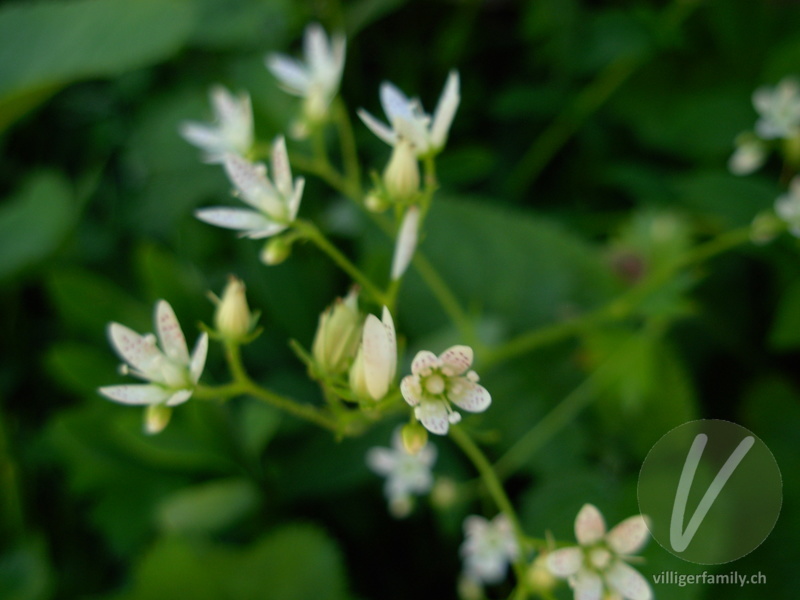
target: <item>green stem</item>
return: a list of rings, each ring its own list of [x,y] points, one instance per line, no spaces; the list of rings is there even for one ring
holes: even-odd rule
[[[346,179],[352,192],[348,196],[362,197],[361,178],[360,165],[352,126],[347,109],[340,96],[334,101],[333,111],[335,123],[338,130],[343,163]]]
[[[480,449],[462,427],[455,425],[450,427],[450,437],[471,461],[477,470],[487,490],[498,508],[509,520],[514,530],[518,543],[519,553],[514,563],[514,568],[517,579],[517,593],[516,597],[523,598],[527,596],[525,589],[525,577],[526,565],[524,549],[526,545],[526,539],[517,515],[490,462]]]

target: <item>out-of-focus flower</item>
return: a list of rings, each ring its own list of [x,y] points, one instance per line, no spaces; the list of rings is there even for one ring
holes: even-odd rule
[[[391,273],[391,280],[401,279],[412,259],[417,246],[420,212],[418,207],[412,206],[407,210],[402,222],[397,238],[392,264]]]
[[[217,304],[215,315],[215,326],[218,333],[225,338],[232,340],[241,340],[249,333],[253,325],[253,318],[247,302],[244,282],[231,275],[221,298]]]
[[[253,144],[253,120],[250,96],[246,93],[241,93],[237,98],[222,86],[215,86],[211,89],[210,96],[215,115],[214,124],[206,124],[188,120],[180,125],[180,133],[186,140],[204,151],[204,160],[211,163],[222,163],[226,154],[247,155]]]
[[[354,357],[358,349],[362,330],[363,317],[358,308],[358,290],[354,287],[344,299],[338,298],[334,304],[321,313],[312,347],[313,356],[319,366],[329,375],[335,375],[346,372],[349,364]]]
[[[266,238],[286,230],[295,220],[301,201],[305,180],[301,177],[293,181],[284,137],[279,137],[272,147],[271,163],[273,180],[268,179],[266,165],[251,163],[238,155],[227,154],[223,162],[229,178],[236,188],[235,194],[244,202],[256,210],[222,207],[205,208],[194,212],[197,218],[212,225],[242,231],[241,236],[253,239]]]
[[[190,398],[204,368],[208,345],[208,336],[204,332],[199,338],[190,356],[183,332],[172,308],[166,301],[161,300],[156,304],[155,323],[158,338],[154,334],[141,335],[121,324],[111,323],[108,328],[109,338],[114,349],[125,362],[122,367],[123,373],[130,374],[148,382],[141,384],[129,384],[100,387],[99,392],[113,401],[125,404],[147,406],[145,426],[148,433],[156,433],[166,426],[170,413],[169,409],[186,401]]]
[[[388,126],[363,109],[359,109],[358,115],[371,131],[389,145],[395,147],[403,141],[410,143],[416,156],[421,157],[441,152],[446,142],[448,133],[460,101],[459,74],[453,70],[449,75],[432,118],[425,113],[418,99],[409,99],[393,83],[385,82],[380,87],[380,97],[382,106],[389,122]]]
[[[461,547],[461,553],[464,560],[464,569],[466,577],[484,584],[495,584],[500,582],[505,578],[508,564],[517,558],[519,549],[512,525],[504,513],[500,513],[494,519],[490,521],[481,516],[473,515],[466,518],[464,524],[465,540]]]
[[[368,315],[365,322],[360,345],[354,362],[350,369],[349,378],[351,388],[358,397],[379,400],[386,395],[395,377],[397,360],[397,350],[395,330],[392,317],[388,309],[384,306],[381,321],[374,315]]]
[[[306,28],[304,36],[304,63],[286,55],[273,53],[266,57],[266,66],[278,80],[286,92],[304,98],[304,117],[308,124],[316,124],[327,120],[330,103],[339,91],[345,58],[346,46],[345,36],[335,34],[329,39],[323,28],[317,24],[311,24]],[[301,124],[300,138],[305,133]]]
[[[597,508],[589,503],[582,507],[575,521],[575,533],[579,546],[558,549],[549,554],[547,560],[548,569],[557,577],[567,579],[575,594],[575,600],[600,599],[604,591],[611,595],[631,600],[652,600],[653,594],[647,580],[624,561],[642,548],[646,542],[649,534],[645,518],[640,514],[626,519],[607,532],[604,518]]]
[[[473,352],[470,347],[458,345],[450,348],[438,356],[429,351],[419,351],[412,363],[412,374],[404,377],[401,383],[401,392],[407,403],[415,408],[415,416],[430,432],[444,436],[448,432],[449,424],[459,423],[461,416],[450,407],[451,402],[464,410],[471,412],[482,412],[487,409],[491,402],[491,397],[488,391],[478,383],[479,377],[474,371],[469,369],[473,360]]]
[[[425,494],[430,491],[433,485],[433,477],[431,469],[436,459],[436,448],[428,443],[416,453],[409,453],[404,446],[399,427],[393,435],[391,448],[378,447],[370,449],[367,455],[367,462],[370,468],[378,474],[386,477],[385,491],[392,514],[399,518],[406,516],[410,511],[412,504],[412,496]]]
[[[728,163],[729,170],[736,175],[747,175],[759,169],[765,162],[769,151],[767,145],[751,133],[744,133],[737,137],[736,142],[736,148]]]
[[[776,213],[788,226],[790,232],[795,236],[800,237],[800,176],[796,176],[790,183],[789,189],[787,193],[780,196],[776,199],[775,206]]]
[[[800,84],[796,79],[787,77],[782,80],[774,87],[760,87],[753,94],[753,104],[760,116],[755,126],[756,133],[764,139],[790,138],[800,133]]]

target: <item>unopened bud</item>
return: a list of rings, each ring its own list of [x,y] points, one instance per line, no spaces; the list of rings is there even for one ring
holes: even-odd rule
[[[456,483],[450,477],[438,477],[431,492],[431,502],[435,507],[446,510],[452,507],[458,499],[458,492]]]
[[[361,335],[362,317],[358,309],[358,289],[354,289],[343,299],[337,299],[335,303],[320,315],[319,322],[312,348],[314,358],[320,367],[327,373],[333,375],[344,373],[357,351]]]
[[[389,195],[393,200],[404,201],[412,197],[418,192],[420,183],[420,176],[417,158],[411,143],[401,137],[395,145],[389,162],[384,172],[384,184]]]
[[[390,203],[387,198],[378,191],[372,190],[366,197],[364,201],[366,208],[372,212],[381,213],[388,209],[390,205]]]
[[[529,588],[533,591],[538,592],[549,592],[556,586],[557,581],[547,566],[547,553],[539,555],[528,568],[526,575]]]
[[[272,238],[266,243],[261,252],[260,259],[264,264],[272,266],[280,264],[288,258],[291,252],[292,243],[282,236]]]
[[[148,405],[145,411],[144,426],[145,433],[152,435],[159,433],[166,427],[170,420],[172,412],[172,408],[162,404]]]
[[[231,276],[223,292],[222,297],[217,306],[215,317],[215,325],[219,334],[226,338],[235,340],[243,338],[249,333],[252,323],[252,316],[246,299],[244,283],[238,278]]]
[[[401,432],[403,445],[406,451],[410,454],[414,455],[424,448],[428,439],[427,430],[415,421],[415,422],[407,424],[403,427]]]
[[[753,243],[760,245],[767,244],[777,237],[786,227],[785,223],[777,216],[771,212],[762,212],[755,217],[751,225],[750,236]]]

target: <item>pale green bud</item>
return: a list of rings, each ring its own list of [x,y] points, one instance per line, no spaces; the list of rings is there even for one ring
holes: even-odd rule
[[[372,212],[381,213],[388,209],[391,203],[378,191],[372,190],[366,197],[364,201],[366,208]]]
[[[272,266],[280,264],[288,258],[291,253],[292,244],[284,236],[279,236],[271,239],[265,244],[260,254],[260,259],[264,264]]]
[[[526,575],[527,582],[530,589],[536,592],[550,592],[556,586],[558,582],[547,566],[547,554],[540,554],[532,563],[528,568]]]
[[[349,381],[350,387],[353,392],[358,398],[365,399],[370,397],[369,391],[367,387],[363,355],[363,347],[359,345],[357,352],[356,357],[349,371]]]
[[[144,424],[144,432],[151,435],[159,433],[166,427],[170,420],[172,412],[172,408],[162,404],[154,404],[147,406],[145,411]]]
[[[458,492],[456,483],[451,479],[447,477],[438,477],[431,492],[431,503],[438,508],[443,509],[449,509],[458,501]]]
[[[335,303],[320,315],[319,322],[312,348],[314,358],[319,366],[327,373],[333,375],[343,373],[347,370],[348,364],[355,355],[357,351],[360,339],[363,319],[358,309],[358,289],[354,289],[343,299],[337,299]]]
[[[416,454],[426,445],[428,438],[428,431],[416,421],[415,422],[407,424],[403,427],[401,432],[403,445],[409,454]]]
[[[777,237],[786,227],[785,223],[777,216],[774,213],[765,211],[757,215],[754,219],[751,225],[750,235],[751,239],[754,244],[767,244]]]
[[[383,178],[386,189],[391,198],[398,201],[405,201],[417,194],[420,184],[420,173],[416,154],[410,142],[400,137],[395,145],[389,162],[384,172]]]
[[[249,333],[252,322],[252,316],[246,299],[244,282],[231,275],[223,293],[222,297],[217,306],[215,317],[215,326],[219,334],[226,338],[236,340],[243,338]]]

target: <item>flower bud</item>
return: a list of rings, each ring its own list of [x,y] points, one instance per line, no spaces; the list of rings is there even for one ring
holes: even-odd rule
[[[144,430],[146,434],[153,435],[159,433],[166,427],[170,420],[172,412],[172,408],[162,404],[153,404],[146,407],[144,421]]]
[[[337,299],[335,303],[320,315],[319,322],[312,348],[313,356],[317,363],[327,374],[335,375],[346,372],[350,360],[354,357],[358,349],[362,325],[362,318],[358,308],[358,289],[354,289],[343,299]]]
[[[458,491],[456,483],[450,477],[438,477],[431,492],[431,501],[432,505],[440,509],[445,510],[449,509],[455,505],[458,500]]]
[[[401,137],[394,147],[390,160],[384,172],[384,185],[391,198],[398,201],[408,200],[418,192],[420,183],[420,176],[417,158],[411,143]]]
[[[225,338],[236,340],[240,339],[247,335],[251,329],[252,317],[247,302],[244,282],[231,275],[223,293],[222,297],[217,306],[215,317],[215,325],[218,332]]]
[[[273,238],[266,243],[260,254],[260,259],[264,264],[272,266],[280,264],[287,259],[291,252],[291,248],[292,244],[283,236],[279,236]]]
[[[533,591],[538,592],[548,592],[552,590],[558,582],[547,566],[547,554],[540,554],[532,563],[528,568],[526,575],[529,588]]]
[[[415,421],[415,422],[407,424],[403,427],[401,432],[403,445],[407,453],[415,455],[426,445],[428,439],[427,430]]]
[[[366,197],[364,201],[366,208],[372,212],[377,213],[381,213],[388,209],[390,205],[390,203],[380,191],[372,190]]]
[[[365,321],[360,346],[354,362],[350,370],[349,378],[351,388],[358,398],[380,400],[385,396],[394,380],[396,372],[397,352],[394,323],[388,309],[384,307],[381,321],[374,315],[369,315]]]
[[[782,220],[773,213],[765,211],[758,214],[754,219],[751,225],[750,235],[751,241],[755,244],[761,245],[769,243],[783,231],[786,226]]]

